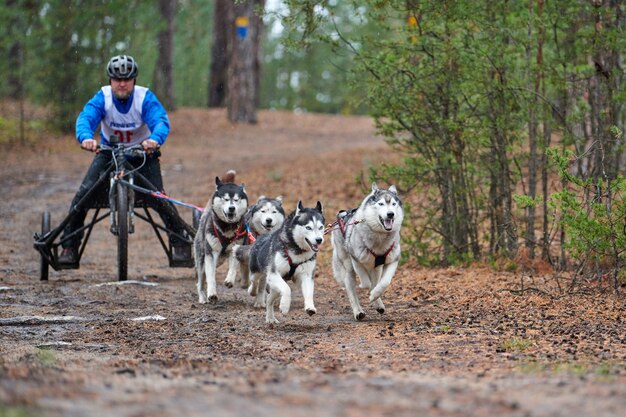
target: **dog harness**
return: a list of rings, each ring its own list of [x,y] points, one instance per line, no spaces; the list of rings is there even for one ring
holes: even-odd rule
[[[394,247],[395,245],[395,241],[391,246],[383,255],[379,255],[374,252],[369,248],[367,248],[368,252],[374,256],[375,260],[375,267],[377,267],[381,265],[384,265],[387,257]]]
[[[344,238],[345,240],[347,226],[351,224],[355,224],[359,222],[349,223],[351,216],[353,216],[357,209],[352,209],[345,211],[346,215],[340,216],[338,214],[338,219],[336,224],[338,224]],[[396,243],[392,243],[391,247],[383,254],[379,255],[369,248],[365,247],[368,251],[375,259],[375,267],[385,264],[386,259],[389,254],[393,249]],[[349,221],[344,221],[345,218]]]
[[[232,237],[228,238],[219,230],[213,221],[213,230],[215,235],[218,239],[222,247],[221,251],[221,255],[224,255],[227,248],[233,242],[237,239],[243,237],[247,237],[244,240],[244,244],[247,244],[248,232],[244,226],[240,223],[235,231],[235,233]]]
[[[280,242],[283,244],[283,248],[285,256],[287,259],[290,269],[286,277],[282,277],[286,281],[288,281],[292,279],[298,266],[311,261],[315,259],[316,258],[316,254],[315,254],[310,258],[300,263],[294,263],[289,255],[287,247],[284,242]]]
[[[345,239],[346,230],[349,223],[344,222],[344,218],[348,218],[348,220],[353,216],[357,209],[353,208],[353,209],[348,210],[345,215],[340,217],[338,215],[338,223],[343,236]]]
[[[344,221],[344,218],[352,216],[358,209],[351,209],[347,211],[345,210],[340,211],[337,216],[337,220],[335,222],[327,224],[324,231],[324,235],[331,233],[334,230],[341,230],[344,237],[348,226],[355,225],[365,221],[364,219],[354,221],[350,222]],[[339,216],[343,213],[347,213],[341,216]],[[335,226],[339,226],[338,228]]]

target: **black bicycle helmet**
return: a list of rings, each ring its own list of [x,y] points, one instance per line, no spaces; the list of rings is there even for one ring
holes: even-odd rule
[[[128,55],[120,55],[111,58],[107,66],[107,74],[109,78],[120,79],[133,79],[137,77],[138,71],[138,67],[133,57]]]

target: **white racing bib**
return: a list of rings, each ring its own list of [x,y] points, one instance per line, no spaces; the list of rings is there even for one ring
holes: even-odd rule
[[[104,95],[105,117],[102,121],[101,128],[104,138],[108,142],[111,135],[116,135],[120,137],[120,142],[127,146],[139,144],[150,137],[151,132],[146,124],[142,121],[142,108],[146,93],[148,88],[140,86],[134,86],[133,101],[128,112],[124,114],[119,112],[113,103],[112,91],[111,86],[103,86],[101,89]]]

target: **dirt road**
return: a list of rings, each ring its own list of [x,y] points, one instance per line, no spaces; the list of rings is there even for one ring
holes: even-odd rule
[[[346,296],[332,277],[330,267],[331,242],[324,242],[316,275],[316,316],[306,315],[299,290],[295,290],[289,316],[276,315],[281,323],[270,328],[243,289],[218,286],[219,302],[211,305],[198,305],[192,268],[172,269],[150,229],[141,222],[130,241],[129,284],[116,285],[115,240],[104,225],[93,232],[79,271],[51,271],[49,282],[38,282],[38,255],[32,247],[32,235],[39,227],[42,210],[51,210],[53,227],[62,219],[91,158],[69,138],[53,139],[37,148],[5,149],[0,157],[0,219],[0,416],[306,416],[618,416],[626,411],[626,362],[625,299],[611,294],[578,295],[555,298],[536,293],[513,295],[521,280],[532,280],[532,285],[548,289],[557,279],[552,275],[494,271],[483,268],[426,269],[409,264],[402,265],[384,298],[388,311],[383,315],[368,307],[366,320],[354,323]],[[329,221],[338,209],[356,206],[364,192],[362,177],[370,166],[397,159],[373,132],[372,123],[364,118],[260,112],[258,126],[230,126],[222,112],[186,108],[171,114],[173,128],[162,158],[166,190],[173,197],[202,206],[214,190],[214,177],[233,167],[251,197],[282,195],[288,211],[301,199],[309,206],[321,199]],[[226,269],[220,268],[218,276],[222,282]],[[192,215],[181,209],[184,219]]]

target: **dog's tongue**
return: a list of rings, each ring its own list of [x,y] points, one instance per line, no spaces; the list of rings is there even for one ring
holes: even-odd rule
[[[392,229],[394,220],[390,218],[386,218],[385,220],[384,218],[384,227],[388,230]]]

